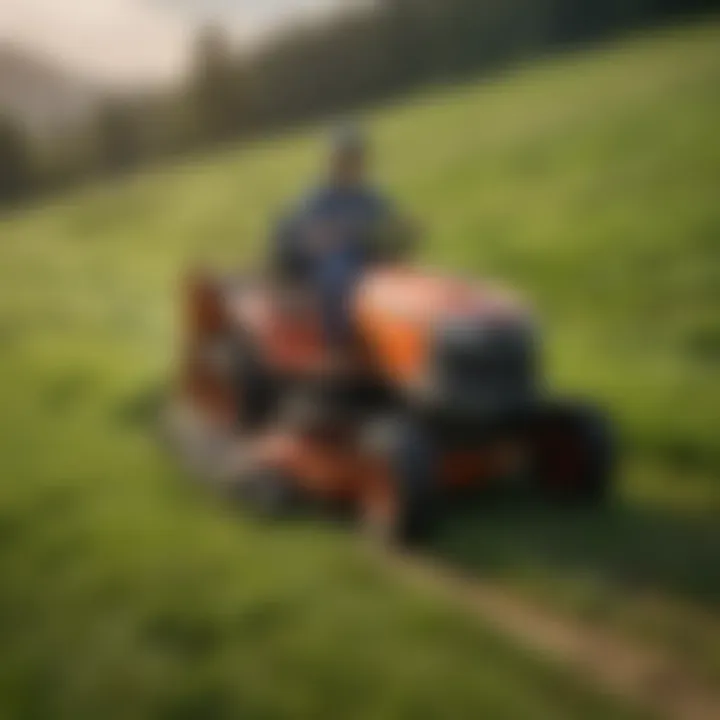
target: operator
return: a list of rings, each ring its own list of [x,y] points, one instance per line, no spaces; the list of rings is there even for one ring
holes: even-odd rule
[[[365,268],[374,263],[395,259],[409,249],[411,231],[408,224],[398,218],[390,201],[374,188],[368,178],[368,144],[361,130],[353,126],[338,128],[331,136],[327,168],[322,183],[285,216],[276,231],[273,244],[273,266],[282,279],[309,284],[319,298],[324,327],[330,347],[336,349],[346,348],[351,340],[350,301],[355,284]]]

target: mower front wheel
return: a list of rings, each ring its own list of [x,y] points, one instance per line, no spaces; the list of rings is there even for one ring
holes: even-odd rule
[[[381,544],[416,544],[427,540],[435,533],[439,520],[437,473],[437,455],[433,448],[432,438],[418,425],[409,421],[393,420],[384,420],[369,426],[364,442],[366,451],[372,456],[374,470],[364,483],[359,496],[359,512],[362,529],[370,539]]]

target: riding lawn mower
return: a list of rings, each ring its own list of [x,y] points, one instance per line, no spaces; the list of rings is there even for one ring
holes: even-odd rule
[[[554,397],[542,382],[539,334],[532,313],[514,294],[491,283],[471,282],[407,267],[389,266],[369,269],[354,290],[350,311],[354,335],[350,355],[341,365],[333,363],[313,294],[263,277],[222,277],[198,271],[186,282],[184,344],[172,420],[173,434],[185,457],[227,493],[265,516],[285,515],[311,500],[349,509],[373,538],[400,543],[423,541],[434,533],[452,505],[447,500],[477,493],[506,482],[523,483],[533,491],[567,503],[598,503],[609,493],[613,470],[611,428],[603,413],[586,404]]]

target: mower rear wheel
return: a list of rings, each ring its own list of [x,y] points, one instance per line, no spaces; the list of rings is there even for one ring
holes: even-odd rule
[[[436,529],[439,519],[436,454],[433,449],[432,440],[420,426],[410,421],[396,420],[385,420],[373,424],[368,430],[365,443],[377,469],[373,476],[366,480],[359,499],[359,511],[362,528],[368,537],[382,544],[414,544],[423,542],[431,537]]]
[[[601,504],[609,498],[615,467],[616,453],[609,420],[595,408],[581,405],[566,404],[552,408],[532,432],[531,449],[531,458],[534,480],[542,493],[555,500],[591,505]]]

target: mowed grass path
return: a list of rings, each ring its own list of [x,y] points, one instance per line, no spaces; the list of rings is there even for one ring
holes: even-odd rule
[[[73,196],[0,222],[0,458],[0,713],[10,717],[489,718],[623,717],[622,709],[488,631],[446,603],[417,595],[367,559],[346,532],[309,523],[267,529],[239,518],[186,484],[155,446],[149,430],[158,395],[171,373],[180,272],[194,259],[241,263],[255,254],[273,214],[317,169],[317,137],[307,133],[223,153]],[[450,526],[435,552],[560,607],[591,614],[668,644],[712,677],[719,677],[718,645],[720,462],[717,439],[720,398],[720,25],[630,39],[613,50],[563,58],[486,83],[419,95],[373,115],[382,178],[427,225],[426,261],[477,275],[500,276],[524,289],[545,322],[550,374],[559,387],[595,395],[616,413],[629,459],[617,508],[605,515],[569,516],[535,508],[491,508]]]

